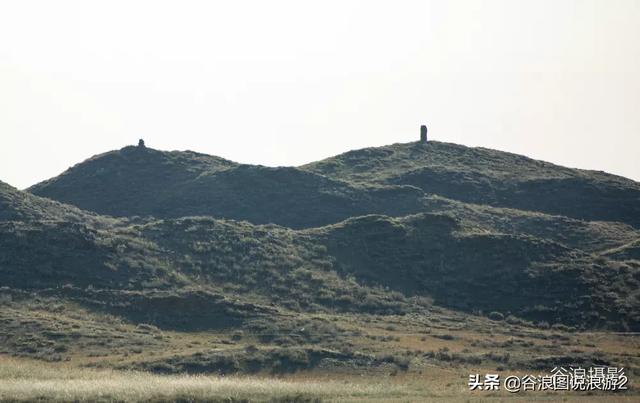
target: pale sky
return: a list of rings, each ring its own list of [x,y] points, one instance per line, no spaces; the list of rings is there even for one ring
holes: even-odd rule
[[[133,144],[143,137],[149,147],[167,150],[193,150],[241,162],[268,165],[299,165],[357,148],[418,140],[420,123],[427,123],[431,139],[509,151],[571,167],[602,170],[640,180],[640,1],[589,0],[479,1],[184,1],[0,1],[0,179],[22,189],[50,177],[95,154]]]

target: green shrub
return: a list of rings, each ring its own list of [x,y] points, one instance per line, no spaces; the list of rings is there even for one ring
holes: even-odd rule
[[[504,320],[504,316],[502,313],[495,311],[489,313],[488,318],[495,321],[500,321]]]

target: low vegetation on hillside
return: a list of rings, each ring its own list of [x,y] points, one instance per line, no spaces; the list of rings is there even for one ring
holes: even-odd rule
[[[429,141],[358,150],[299,168],[251,166],[192,152],[163,152],[138,145],[98,155],[24,192],[0,182],[0,399],[96,400],[207,399],[294,401],[388,399],[420,400],[430,397],[459,397],[469,373],[481,371],[543,371],[558,365],[622,365],[634,376],[640,367],[636,332],[640,331],[640,184],[604,173],[569,169],[507,153]],[[162,386],[125,389],[125,378]],[[52,382],[51,368],[60,371],[64,383]],[[267,388],[262,378],[287,377]],[[243,376],[253,378],[214,379],[195,376]],[[336,376],[349,380],[343,390],[335,384]],[[39,387],[27,388],[28,379],[37,379]],[[394,380],[402,379],[405,387],[395,388]],[[382,378],[385,388],[370,383]]]
[[[357,183],[372,183],[416,186],[426,192],[465,202],[549,213],[591,221],[620,221],[640,228],[640,184],[631,180],[602,172],[572,169],[510,153],[482,148],[473,148],[454,144],[432,141],[425,143],[414,142],[352,151],[304,166],[303,168],[336,179],[346,180]]]

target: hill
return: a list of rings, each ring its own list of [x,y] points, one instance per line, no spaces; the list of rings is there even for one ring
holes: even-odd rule
[[[186,216],[203,216],[248,221],[255,224],[275,224],[296,229],[319,227],[370,213],[396,217],[424,212],[449,214],[480,230],[514,235],[525,234],[558,242],[568,247],[593,252],[619,247],[640,238],[640,233],[634,228],[640,203],[637,199],[620,197],[615,193],[586,193],[569,188],[558,190],[551,182],[575,178],[594,189],[613,186],[634,197],[638,183],[610,175],[569,169],[507,153],[435,142],[425,144],[411,143],[354,151],[298,169],[290,167],[275,168],[238,164],[219,158],[191,152],[163,152],[144,147],[128,147],[96,156],[73,167],[61,175],[33,186],[30,192],[101,214],[125,217],[139,216],[162,218],[178,218]],[[428,175],[428,182],[399,180],[436,166],[451,171],[466,172],[461,178],[445,182],[445,177],[435,173]],[[541,178],[549,181],[549,188],[527,191],[513,191]],[[491,180],[478,184],[468,178],[488,174]],[[436,181],[443,186],[431,186]]]
[[[116,151],[107,152],[93,157],[70,168],[59,176],[32,186],[29,190],[34,194],[74,205],[83,209],[107,215],[119,216],[134,215],[147,215],[165,199],[174,195],[182,183],[194,180],[204,173],[221,171],[236,166],[233,162],[219,158],[189,151],[173,152],[158,151],[150,148],[128,146]],[[158,203],[149,206],[154,200]]]
[[[469,312],[499,311],[531,320],[591,327],[636,328],[638,319],[633,312],[637,304],[637,261],[633,252],[640,235],[631,222],[586,221],[565,216],[489,205],[498,185],[505,189],[529,181],[574,179],[604,187],[615,185],[633,195],[637,183],[605,174],[568,169],[506,153],[434,142],[426,144],[412,143],[354,151],[299,169],[243,165],[191,152],[164,152],[142,147],[128,147],[91,158],[59,176],[30,188],[30,192],[57,197],[93,211],[126,217],[97,233],[82,216],[69,217],[76,224],[58,230],[37,222],[5,225],[5,231],[18,233],[20,241],[31,235],[33,245],[46,245],[42,251],[22,257],[8,256],[4,261],[21,264],[18,273],[41,270],[34,275],[43,280],[41,264],[29,258],[42,255],[50,268],[50,253],[58,240],[63,245],[90,240],[93,260],[90,264],[75,256],[82,266],[116,267],[115,272],[123,274],[132,267],[143,268],[124,275],[120,283],[104,282],[108,275],[93,280],[102,287],[141,290],[149,283],[171,288],[195,287],[225,296],[230,290],[263,307],[274,303],[293,310],[336,309],[357,312],[408,312],[415,296],[433,299],[440,305]],[[480,198],[489,204],[463,202],[428,193],[425,184],[398,184],[400,178],[439,164],[451,170],[483,174],[492,180],[475,189],[466,179],[449,184],[441,193],[448,193],[455,185],[466,191],[447,195],[465,199]],[[603,203],[607,200],[578,193],[565,197]],[[35,196],[19,196],[12,190],[13,200],[30,197],[34,204],[48,203]],[[615,301],[613,311],[601,303],[606,296]],[[223,219],[182,218],[190,216],[209,216]],[[87,281],[70,283],[74,286],[87,286]],[[382,289],[397,292],[391,299]],[[639,206],[628,201],[630,212]],[[19,249],[17,244],[6,244],[8,249]],[[65,260],[61,267],[74,267]]]
[[[1,181],[0,182],[0,221],[19,221],[42,220],[65,220],[78,221],[80,220],[93,221],[101,219],[96,214],[80,210],[80,209],[70,205],[61,203],[50,199],[37,197],[27,192],[21,191]]]
[[[604,252],[610,249],[627,244],[640,238],[640,231],[627,224],[617,222],[595,221],[586,221],[558,215],[553,215],[537,212],[466,203],[443,198],[438,196],[426,196],[424,211],[434,213],[445,213],[456,218],[467,227],[479,232],[501,233],[515,235],[530,235],[537,238],[551,240],[568,247],[594,253]]]
[[[274,374],[307,371],[317,374],[382,377],[403,374],[433,380],[433,373],[442,374],[443,385],[457,385],[459,372],[548,370],[554,365],[618,365],[635,372],[640,365],[632,334],[614,332],[640,331],[640,232],[633,217],[636,183],[609,175],[568,169],[504,153],[443,144],[408,144],[352,152],[301,168],[244,165],[192,152],[165,152],[143,147],[127,147],[92,158],[24,192],[0,183],[0,353],[44,361],[62,361],[68,366],[143,370],[157,373]],[[551,208],[522,209],[518,197],[542,198],[533,192],[495,198],[499,194],[529,181],[562,181],[570,179],[606,192],[581,192],[569,187]],[[445,181],[442,171],[457,172],[452,182],[439,188],[405,180],[421,169],[435,169],[429,180]],[[588,212],[557,213],[578,198],[593,208]],[[473,183],[480,172],[489,179],[480,185]],[[612,189],[620,189],[619,212],[611,203],[619,196]],[[613,211],[599,211],[595,206],[605,206]]]
[[[370,213],[401,215],[421,210],[423,193],[415,187],[369,185],[357,186],[291,167],[272,168],[238,164],[218,158],[190,152],[166,152],[144,147],[126,147],[119,150],[96,156],[71,168],[60,176],[38,184],[28,189],[31,193],[63,202],[97,213],[115,216],[153,216],[159,218],[172,218],[203,215],[249,221],[256,223],[273,223],[294,228],[311,227],[337,222],[350,217]]]
[[[640,184],[631,180],[602,172],[572,169],[510,153],[482,148],[473,148],[455,144],[432,141],[426,143],[414,142],[352,151],[301,167],[333,178],[359,183],[372,183],[416,186],[426,192],[465,202],[534,211],[592,221],[620,221],[640,228]]]
[[[481,148],[471,148],[448,143],[431,142],[399,144],[353,151],[298,168],[288,167],[272,168],[239,164],[216,157],[190,152],[166,152],[144,147],[128,147],[96,156],[71,168],[61,175],[27,189],[32,193],[98,213],[115,216],[150,216],[165,218],[202,215],[248,221],[261,224],[272,223],[293,228],[307,228],[335,223],[354,216],[373,214],[399,216],[427,211],[424,205],[433,205],[428,198],[434,195],[470,204],[537,212],[587,221],[621,222],[638,228],[640,224],[640,183],[601,172],[571,169],[509,153]]]
[[[566,245],[591,236],[622,248],[637,234],[632,228],[606,223],[567,229],[557,237],[570,239],[565,244],[519,232],[509,233],[497,231],[489,219],[484,219],[484,228],[476,224],[484,215],[460,214],[442,209],[437,213],[424,213],[397,218],[378,215],[369,215],[318,228],[295,230],[284,227],[201,217],[157,220],[151,219],[89,221],[81,215],[58,221],[32,219],[0,222],[0,271],[2,285],[20,289],[62,289],[71,293],[65,297],[102,307],[109,306],[114,298],[138,298],[122,315],[140,315],[140,306],[154,306],[140,301],[165,293],[167,298],[187,301],[203,299],[217,306],[219,299],[238,298],[252,310],[273,305],[297,312],[316,311],[379,313],[407,313],[430,306],[428,299],[439,305],[472,313],[496,311],[515,315],[527,320],[567,324],[581,327],[638,328],[639,264],[636,260],[616,259],[617,255],[598,255]],[[31,200],[38,206],[48,201],[31,195],[16,200]],[[542,218],[535,216],[513,228],[531,225]],[[618,230],[613,241],[601,228]],[[180,320],[164,315],[164,324]],[[9,188],[10,195],[24,193]],[[139,294],[115,293],[115,289]],[[59,205],[62,210],[74,208]],[[428,298],[421,302],[414,297]]]

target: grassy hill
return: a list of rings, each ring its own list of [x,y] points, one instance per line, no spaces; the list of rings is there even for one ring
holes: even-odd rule
[[[512,314],[529,320],[554,322],[575,325],[605,323],[611,321],[625,323],[621,328],[637,328],[638,316],[640,266],[637,261],[613,261],[564,246],[555,242],[526,235],[512,235],[482,232],[468,228],[446,215],[421,214],[400,219],[372,216],[354,219],[324,229],[326,236],[324,243],[335,260],[338,272],[352,274],[366,284],[382,284],[406,295],[418,295],[432,297],[436,304],[471,312],[497,311],[507,315]]]
[[[238,164],[223,159],[189,151],[177,152],[158,151],[150,148],[129,146],[116,151],[112,151],[95,156],[70,168],[59,176],[35,185],[29,189],[34,194],[74,205],[86,210],[114,216],[139,215],[148,215],[153,208],[148,203],[158,202],[174,195],[181,183],[195,179],[202,174],[228,169]]]
[[[108,218],[100,217],[96,214],[81,210],[73,206],[45,198],[37,197],[27,192],[20,191],[5,183],[0,180],[0,221],[21,221],[46,220],[91,221],[91,222],[107,220]]]
[[[97,156],[71,168],[60,176],[38,184],[28,189],[31,193],[74,205],[93,212],[115,216],[152,216],[160,218],[173,218],[202,215],[250,221],[256,223],[273,223],[294,228],[319,226],[343,220],[352,216],[374,213],[401,215],[421,210],[423,193],[416,187],[364,185],[356,186],[292,167],[272,168],[237,164],[218,158],[190,152],[165,152],[143,147],[127,147]]]
[[[441,305],[470,312],[496,311],[532,320],[592,327],[637,328],[637,262],[631,246],[640,238],[633,219],[624,222],[590,221],[559,215],[494,206],[490,204],[509,204],[504,197],[496,199],[497,185],[503,190],[529,181],[573,179],[601,187],[614,186],[633,196],[638,186],[635,182],[605,174],[569,169],[507,153],[434,142],[429,144],[411,143],[354,151],[298,169],[243,165],[191,152],[164,152],[142,147],[128,147],[88,159],[60,176],[32,187],[29,191],[67,201],[85,209],[131,218],[112,221],[111,226],[99,232],[86,227],[81,216],[71,218],[82,223],[60,231],[36,223],[12,224],[5,230],[33,238],[33,245],[78,242],[95,242],[91,256],[100,260],[82,264],[110,268],[119,275],[136,266],[135,279],[117,287],[140,289],[146,284],[162,284],[164,288],[194,286],[217,293],[239,293],[256,304],[277,304],[293,310],[329,309],[358,312],[408,312],[415,297],[428,298]],[[476,203],[444,198],[422,183],[400,184],[399,178],[438,166],[438,170],[469,172],[436,192]],[[606,204],[606,199],[565,189],[567,199]],[[13,255],[5,258],[7,262],[20,262],[24,279],[38,264]],[[621,208],[603,215],[610,218],[627,207],[632,212],[639,207],[637,201],[615,198]],[[491,179],[477,187],[466,179],[479,173]],[[47,250],[36,253],[51,265]],[[44,199],[21,195],[42,204]],[[246,221],[222,221],[204,216]],[[96,278],[98,284],[115,275]],[[534,197],[515,192],[525,200]],[[146,247],[148,263],[141,257]],[[614,307],[602,303],[608,298]],[[16,250],[17,243],[5,245]]]
[[[288,167],[272,168],[238,164],[216,157],[190,152],[166,152],[143,147],[128,147],[96,156],[71,168],[61,175],[27,189],[32,193],[98,213],[115,216],[151,216],[163,218],[203,215],[249,221],[255,223],[272,223],[293,228],[307,228],[335,223],[354,216],[373,214],[399,216],[427,211],[428,197],[436,195],[452,200],[479,205],[538,212],[588,221],[620,222],[638,228],[640,224],[640,183],[601,172],[571,169],[509,153],[481,148],[471,148],[448,143],[430,142],[400,144],[352,151],[298,168]]]
[[[636,372],[640,362],[630,350],[634,342],[609,331],[640,331],[640,270],[637,183],[616,176],[564,168],[505,153],[433,142],[426,145],[414,143],[355,151],[300,168],[251,166],[191,152],[165,152],[142,147],[127,147],[91,158],[60,175],[22,192],[0,181],[0,363],[3,355],[101,368],[150,371],[165,374],[202,373],[285,374],[295,372],[379,376],[442,374],[443,385],[457,385],[456,372],[546,369],[546,365],[619,365]],[[567,181],[580,184],[576,187],[556,188]],[[526,186],[538,182],[543,190]]]
[[[371,214],[318,228],[297,230],[274,225],[262,225],[203,217],[171,219],[103,220],[100,225],[82,219],[82,215],[61,221],[37,220],[0,222],[0,271],[3,285],[20,289],[78,288],[85,291],[70,293],[73,299],[108,308],[116,294],[86,291],[87,287],[95,289],[136,291],[140,295],[120,294],[118,298],[151,298],[146,290],[156,290],[170,299],[189,301],[196,296],[218,307],[217,299],[235,296],[252,306],[278,306],[295,311],[320,311],[400,314],[422,309],[433,300],[436,304],[473,313],[496,311],[528,320],[567,324],[580,327],[639,328],[639,263],[634,260],[612,258],[566,245],[594,234],[618,247],[637,234],[629,227],[617,228],[618,224],[599,223],[600,227],[619,229],[612,238],[592,226],[580,227],[571,234],[570,226],[559,237],[569,238],[566,244],[516,231],[511,234],[495,230],[498,226],[490,221],[483,227],[476,225],[483,215],[440,211],[397,218]],[[151,312],[152,303],[120,301],[132,309],[144,305]],[[519,226],[533,225],[538,216]],[[41,203],[46,202],[35,196],[27,196]],[[123,312],[132,317],[142,313]],[[164,315],[164,324],[173,322]]]
[[[551,240],[571,248],[594,253],[604,252],[612,248],[628,244],[640,238],[640,231],[627,224],[618,222],[596,221],[588,221],[544,213],[460,202],[436,196],[429,196],[424,199],[425,203],[424,211],[434,213],[445,213],[452,216],[474,231],[510,234],[513,235],[524,234],[533,236],[537,238]]]
[[[395,184],[416,186],[429,193],[465,202],[541,212],[591,221],[617,221],[626,223],[638,228],[640,224],[640,184],[631,180],[602,172],[572,169],[510,153],[482,148],[472,148],[454,144],[431,141],[425,144],[416,142],[356,150],[306,165],[302,168],[334,178],[359,183]]]

